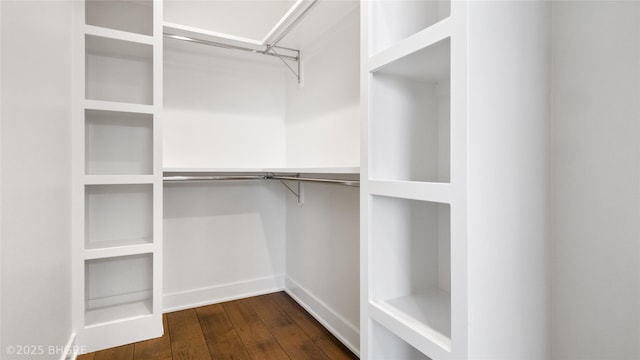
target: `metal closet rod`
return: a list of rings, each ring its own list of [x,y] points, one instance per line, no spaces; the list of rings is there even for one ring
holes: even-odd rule
[[[283,176],[272,174],[267,175],[224,175],[202,176],[167,176],[163,177],[163,181],[167,182],[194,181],[225,181],[248,180],[285,180],[310,182],[327,183],[344,185],[358,187],[360,183],[359,180],[335,179],[288,176]]]
[[[235,45],[227,44],[211,41],[193,38],[191,37],[164,32],[163,35],[168,38],[195,43],[217,47],[228,49],[231,49],[249,52],[259,54],[271,56],[298,62],[299,58],[299,51],[294,49],[285,48],[276,46],[272,46],[273,48],[296,52],[298,52],[298,56],[294,56],[277,53],[269,52],[271,50],[271,46],[268,50],[261,50]]]

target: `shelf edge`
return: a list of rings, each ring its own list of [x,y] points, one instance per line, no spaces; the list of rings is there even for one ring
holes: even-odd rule
[[[448,204],[452,203],[451,185],[447,183],[419,182],[411,181],[370,180],[368,182],[370,194],[374,195],[415,200],[432,202]]]
[[[84,25],[84,31],[85,35],[89,35],[124,41],[131,42],[148,45],[154,45],[154,37],[152,36],[118,30],[107,28],[91,25]]]
[[[451,36],[452,34],[452,29],[450,17],[442,20],[427,28],[400,41],[388,48],[370,57],[367,62],[367,68],[369,72],[376,72],[381,68],[393,62],[432,45]]]
[[[116,102],[97,100],[85,99],[83,102],[83,108],[86,110],[97,110],[106,111],[125,112],[145,114],[155,114],[155,106],[153,105]]]
[[[110,258],[124,256],[146,254],[154,254],[155,244],[151,243],[145,243],[147,244],[128,245],[84,250],[84,260],[92,260],[106,258]]]
[[[155,183],[156,175],[84,175],[84,185],[116,185],[139,184],[151,184]]]
[[[390,314],[378,304],[369,301],[369,309],[370,317],[392,333],[431,358],[443,359],[447,359],[451,358],[451,341],[438,341],[430,332],[423,329],[418,329],[402,319],[398,319]]]

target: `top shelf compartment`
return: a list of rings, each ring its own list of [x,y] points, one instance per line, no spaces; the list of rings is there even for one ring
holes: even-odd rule
[[[369,39],[369,56],[372,56],[394,45],[400,41],[429,27],[450,16],[451,0],[428,0],[424,1],[408,0],[397,1],[385,0],[378,1],[370,2],[369,13],[370,22],[369,27],[369,31],[371,35]]]
[[[124,1],[104,0],[89,0],[85,2],[85,20],[87,25],[95,26],[134,33],[151,36],[153,35],[153,0]]]

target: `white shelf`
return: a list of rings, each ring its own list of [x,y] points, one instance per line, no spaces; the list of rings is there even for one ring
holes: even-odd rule
[[[133,302],[89,310],[86,311],[85,316],[85,324],[87,327],[122,321],[152,315],[152,302],[150,298],[146,300]]]
[[[373,180],[369,182],[369,190],[371,194],[375,195],[425,201],[441,203],[451,203],[451,185],[447,183],[429,183],[421,182],[399,181],[379,181]]]
[[[449,37],[442,37],[439,41],[422,46],[417,46],[416,51],[412,51],[405,54],[395,53],[388,56],[376,57],[372,64],[374,77],[378,74],[383,74],[412,79],[412,80],[433,83],[443,82],[448,84],[450,79],[450,65],[451,67],[450,54],[451,42]],[[392,61],[386,62],[387,58]]]
[[[130,239],[114,240],[104,243],[106,244],[95,243],[89,244],[84,253],[85,260],[124,256],[151,253],[154,249],[151,238],[139,238],[137,239]]]
[[[85,175],[84,180],[84,185],[102,185],[135,184],[153,184],[156,176],[150,175]]]
[[[389,48],[369,58],[368,63],[368,71],[375,72],[387,65],[392,63],[400,59],[425,49],[447,38],[451,37],[451,19],[447,18],[428,28],[401,41]],[[431,62],[421,64],[423,67]]]
[[[100,35],[94,35],[88,32],[85,36],[85,52],[88,54],[97,54],[117,58],[125,58],[140,59],[151,63],[153,59],[153,47],[152,43],[142,43],[114,38],[107,37]],[[109,31],[110,33],[116,31]],[[99,29],[105,31],[105,29]]]
[[[163,173],[179,174],[190,173],[194,174],[215,173],[256,173],[260,174],[272,172],[280,174],[285,173],[295,174],[299,173],[304,174],[360,174],[360,167],[329,167],[307,168],[289,168],[283,167],[281,168],[164,168]]]
[[[280,173],[290,173],[313,174],[360,174],[360,167],[325,167],[327,168],[319,167],[316,168],[269,168],[265,170],[269,172]]]
[[[429,292],[421,294],[415,294],[379,302],[376,304],[382,309],[400,321],[410,324],[417,332],[421,333],[435,343],[448,350],[451,350],[451,325],[450,321],[451,315],[450,294],[440,290],[433,290]]]
[[[413,317],[398,309],[387,304],[376,302],[371,302],[368,306],[368,311],[372,320],[380,324],[398,337],[417,349],[422,353],[433,359],[450,359],[451,355],[452,343],[451,338],[444,335],[440,331],[420,322]],[[428,311],[446,311],[446,308],[438,309],[431,306]]]
[[[369,358],[374,359],[400,359],[423,360],[432,360],[414,347],[374,320],[375,321],[371,321],[371,335],[372,341]]]
[[[152,114],[154,113],[154,106],[150,105],[138,104],[127,103],[121,102],[105,101],[97,100],[90,100],[84,99],[84,108],[88,110],[99,110],[108,111],[127,112],[131,113]]]
[[[150,36],[138,34],[117,30],[89,25],[85,25],[84,30],[85,34],[88,35],[111,39],[117,40],[148,45],[153,45],[154,41],[154,38]]]
[[[175,174],[184,173],[192,173],[196,174],[213,173],[263,173],[267,171],[263,168],[164,168],[163,171],[165,173],[177,173]]]

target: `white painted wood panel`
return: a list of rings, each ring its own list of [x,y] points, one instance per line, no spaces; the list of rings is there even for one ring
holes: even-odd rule
[[[546,359],[550,357],[550,280],[551,272],[549,230],[549,162],[550,4],[545,2],[483,2],[469,2],[468,77],[468,245],[468,349],[470,358]]]

